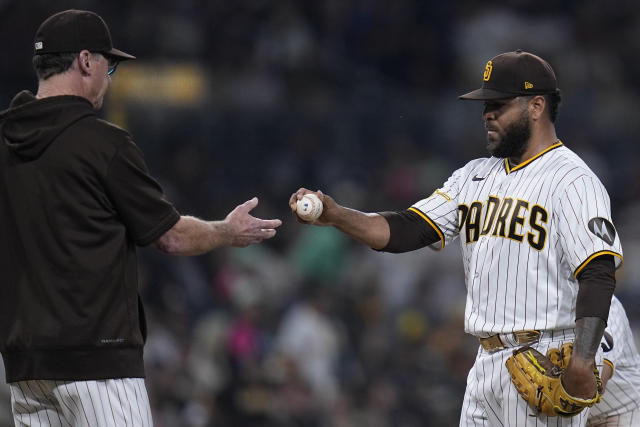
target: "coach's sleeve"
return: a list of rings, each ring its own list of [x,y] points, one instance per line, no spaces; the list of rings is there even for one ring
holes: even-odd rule
[[[114,203],[119,216],[136,243],[141,246],[147,245],[156,240],[177,223],[180,217],[179,213],[165,197],[159,184],[149,173],[141,151],[128,137],[126,142],[119,147],[109,166],[106,181],[107,190],[111,199]]]
[[[560,194],[560,199],[554,212],[558,225],[558,230],[563,251],[573,273],[576,278],[587,264],[598,256],[608,254],[613,256],[616,269],[622,262],[622,250],[619,236],[611,220],[610,200],[605,188],[595,176],[584,175],[571,182]]]

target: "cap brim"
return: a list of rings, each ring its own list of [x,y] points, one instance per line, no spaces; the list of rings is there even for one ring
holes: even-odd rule
[[[459,95],[459,99],[468,100],[488,100],[505,99],[514,97],[519,96],[519,94],[509,93],[485,88],[481,88],[460,96]]]
[[[136,59],[136,57],[134,56],[114,48],[113,48],[108,52],[107,53],[120,59],[121,60],[129,60]]]

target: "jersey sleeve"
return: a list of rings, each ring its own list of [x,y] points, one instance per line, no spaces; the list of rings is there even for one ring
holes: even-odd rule
[[[612,222],[609,197],[606,190],[600,181],[595,176],[583,175],[570,183],[564,190],[559,192],[559,201],[554,205],[555,209],[553,214],[558,222],[558,231],[562,248],[571,269],[576,277],[587,264],[596,257],[605,254],[610,254],[614,256],[616,268],[620,266],[622,259],[622,250],[619,236]]]
[[[158,183],[149,173],[141,151],[130,138],[121,145],[110,164],[106,179],[106,185],[110,196],[122,221],[136,243],[141,246],[148,245],[160,237],[174,225],[179,220],[180,215],[170,202],[165,197],[161,187]]]
[[[432,195],[413,204],[409,209],[418,214],[435,229],[440,239],[440,241],[428,246],[433,249],[440,250],[447,244],[453,241],[458,237],[459,231],[458,198],[460,191],[460,181],[463,174],[463,170],[458,168],[449,178],[441,188],[435,190]]]

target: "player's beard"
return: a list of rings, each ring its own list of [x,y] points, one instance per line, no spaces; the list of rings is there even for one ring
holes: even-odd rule
[[[506,127],[501,136],[501,141],[493,147],[490,140],[487,148],[490,154],[495,157],[504,158],[520,159],[526,150],[531,134],[531,127],[529,119],[529,113],[525,110],[518,119]]]

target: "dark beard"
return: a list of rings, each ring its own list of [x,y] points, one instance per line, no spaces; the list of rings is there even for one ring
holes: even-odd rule
[[[531,129],[528,112],[522,114],[520,118],[507,127],[506,127],[500,144],[492,150],[488,150],[492,156],[500,158],[510,158],[519,160],[526,150],[531,134]]]

